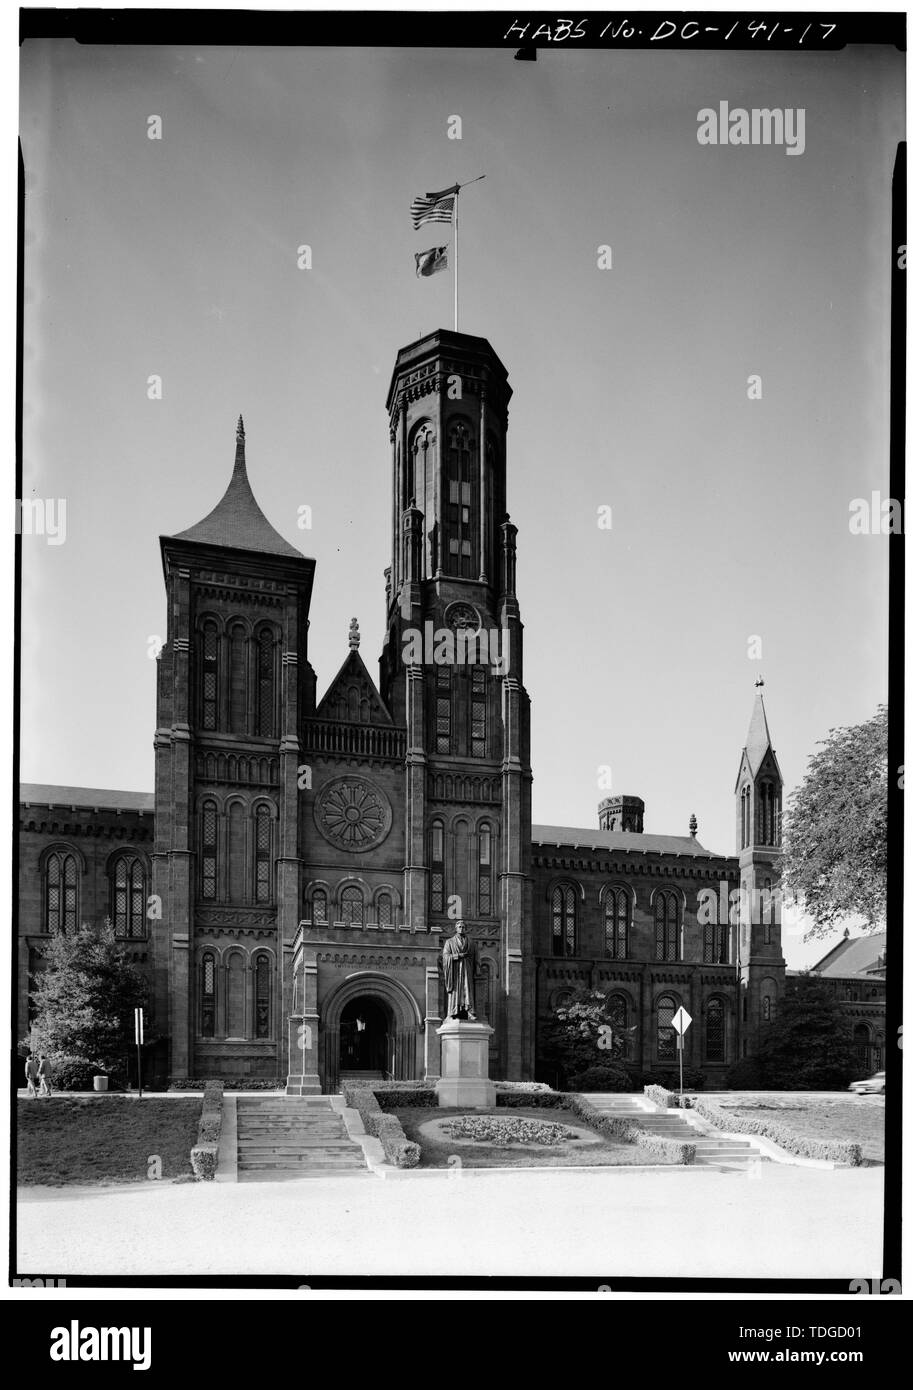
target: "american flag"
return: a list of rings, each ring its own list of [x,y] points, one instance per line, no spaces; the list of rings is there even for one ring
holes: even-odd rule
[[[452,223],[456,196],[460,186],[455,186],[438,192],[415,197],[411,205],[411,212],[414,226],[416,230],[426,222]]]

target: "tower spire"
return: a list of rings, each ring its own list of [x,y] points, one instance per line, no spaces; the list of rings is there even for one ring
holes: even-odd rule
[[[240,473],[246,476],[245,431],[243,419],[243,415],[239,415],[238,422],[236,429],[236,450],[234,472],[236,475]]]

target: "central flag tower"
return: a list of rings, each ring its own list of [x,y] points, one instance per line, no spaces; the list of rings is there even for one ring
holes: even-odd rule
[[[448,935],[461,917],[476,945],[480,967],[478,1005],[496,1031],[492,1043],[492,1074],[520,1080],[529,1074],[534,1008],[531,962],[531,782],[528,697],[523,684],[522,627],[516,593],[516,529],[506,512],[506,436],[511,390],[503,364],[485,339],[440,329],[399,351],[387,400],[392,457],[392,565],[387,572],[386,633],[381,664],[381,693],[396,722],[407,727],[405,815],[404,916],[414,932]]]

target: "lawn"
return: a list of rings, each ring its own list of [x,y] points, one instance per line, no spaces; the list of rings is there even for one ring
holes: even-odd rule
[[[768,1119],[810,1139],[829,1139],[860,1143],[864,1161],[884,1163],[884,1105],[874,1098],[805,1099],[799,1092],[787,1096],[717,1099],[710,1094],[707,1098],[725,1112],[749,1118]]]
[[[164,1180],[193,1175],[188,1157],[195,1142],[203,1100],[199,1095],[169,1099],[127,1096],[70,1097],[58,1094],[50,1099],[19,1099],[17,1105],[17,1180],[20,1185],[46,1184],[55,1185],[143,1181],[149,1177],[149,1158],[157,1154],[161,1159],[161,1176]]]
[[[577,1141],[562,1142],[551,1149],[512,1143],[502,1146],[448,1142],[421,1134],[419,1128],[430,1120],[456,1118],[467,1113],[465,1109],[401,1107],[390,1112],[398,1118],[408,1139],[418,1142],[422,1149],[421,1167],[442,1168],[450,1166],[448,1160],[456,1154],[465,1168],[580,1166],[628,1166],[661,1165],[672,1162],[666,1156],[650,1153],[636,1145],[617,1142],[598,1135],[598,1143],[584,1145]],[[590,1134],[595,1134],[571,1109],[531,1107],[502,1108],[471,1113],[482,1115],[495,1115],[500,1119],[512,1116],[571,1125]]]

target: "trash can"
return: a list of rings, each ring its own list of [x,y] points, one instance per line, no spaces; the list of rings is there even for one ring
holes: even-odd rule
[[[108,1086],[108,1077],[104,1075],[96,1075],[93,1079],[95,1092],[107,1092]]]

